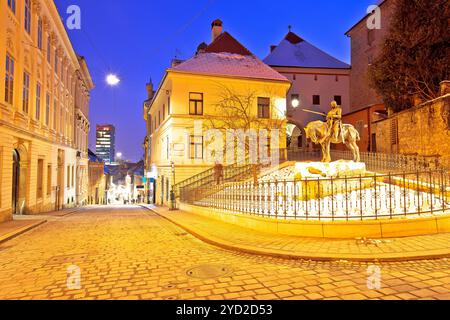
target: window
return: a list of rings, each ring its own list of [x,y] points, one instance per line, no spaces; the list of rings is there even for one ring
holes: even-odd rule
[[[203,93],[190,93],[189,96],[189,114],[192,115],[203,115]]]
[[[13,104],[14,86],[14,61],[9,54],[6,54],[6,61],[5,82],[5,101],[10,104]]]
[[[42,24],[42,20],[40,17],[38,21],[37,38],[37,45],[40,50],[42,50],[43,47],[42,34],[43,29]]]
[[[67,166],[67,188],[70,188],[70,177],[71,179],[70,173],[71,167],[69,166]]]
[[[258,97],[258,102],[257,100],[258,106],[258,117],[261,118],[266,118],[264,119],[270,118],[270,98],[266,98]]]
[[[313,105],[320,105],[320,95],[313,95]]]
[[[336,101],[336,103],[340,106],[342,106],[342,97],[340,96],[334,96],[334,101]]]
[[[161,112],[159,109],[158,114],[158,125],[162,124],[161,123]]]
[[[190,158],[193,159],[203,159],[203,136],[195,136],[191,135],[190,138]]]
[[[166,159],[168,160],[170,156],[170,143],[169,136],[167,136],[166,139]]]
[[[28,34],[31,34],[31,0],[25,0],[25,10],[24,21],[24,25],[25,29]]]
[[[166,109],[164,104],[163,107],[163,113],[162,111],[163,115],[163,122],[165,119],[165,115]]]
[[[41,87],[40,83],[37,83],[36,88],[36,108],[35,119],[39,121],[41,117],[40,112],[41,114]]]
[[[47,38],[47,61],[50,65],[51,63],[51,39],[49,35]]]
[[[16,11],[16,1],[14,0],[8,0],[7,2],[8,4],[8,6],[14,14]]]
[[[22,109],[24,113],[28,113],[29,111],[29,91],[30,79],[30,75],[26,72],[24,72],[23,83],[23,98]]]
[[[39,199],[43,197],[43,188],[44,188],[43,184],[43,180],[44,160],[42,159],[38,159],[37,174],[37,198]]]
[[[49,164],[47,166],[47,194],[48,196],[51,195],[52,183],[52,166],[53,165]]]
[[[72,182],[72,188],[73,188],[75,184],[74,180],[74,176],[75,168],[76,167],[72,166],[71,178]]]
[[[46,95],[46,104],[45,123],[48,127],[50,123],[50,96],[48,92]]]

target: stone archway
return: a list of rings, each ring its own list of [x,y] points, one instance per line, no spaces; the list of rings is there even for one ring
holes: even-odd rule
[[[288,130],[289,144],[288,149],[291,151],[296,151],[303,150],[307,147],[306,135],[305,135],[303,127],[299,122],[289,119],[288,124]]]
[[[21,144],[17,147],[13,149],[12,156],[13,163],[12,174],[12,213],[18,215],[25,214],[27,206],[26,200],[28,171],[28,155],[27,150],[25,146]]]

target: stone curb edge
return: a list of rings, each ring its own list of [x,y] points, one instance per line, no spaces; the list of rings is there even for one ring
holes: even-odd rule
[[[178,222],[174,219],[172,219],[165,215],[145,206],[141,206],[141,207],[150,211],[176,225],[197,238],[204,242],[218,247],[232,251],[236,251],[256,255],[260,255],[286,259],[295,260],[329,261],[373,262],[398,262],[407,261],[430,260],[450,258],[450,250],[442,251],[436,253],[406,254],[402,256],[398,254],[388,254],[382,257],[338,254],[297,254],[289,252],[284,252],[280,250],[275,250],[259,248],[253,246],[239,245],[203,232],[196,230]]]
[[[47,220],[38,220],[33,223],[29,225],[18,229],[7,234],[3,236],[0,236],[0,244],[1,244],[19,236],[31,230],[36,228],[41,225],[47,222]]]

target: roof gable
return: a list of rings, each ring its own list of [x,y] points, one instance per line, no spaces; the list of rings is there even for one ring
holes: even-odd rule
[[[211,44],[206,47],[205,52],[212,53],[223,53],[223,52],[242,55],[252,55],[252,53],[246,48],[227,32],[224,32],[216,38]]]
[[[293,32],[289,32],[281,42],[263,61],[267,64],[273,67],[293,67],[308,68],[349,69],[351,66],[335,58],[301,38]]]

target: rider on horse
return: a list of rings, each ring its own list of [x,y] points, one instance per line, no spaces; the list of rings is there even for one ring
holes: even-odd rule
[[[322,142],[329,138],[335,141],[339,139],[344,143],[343,133],[342,126],[342,108],[338,105],[336,101],[331,101],[331,109],[327,115],[327,131],[322,141]]]

